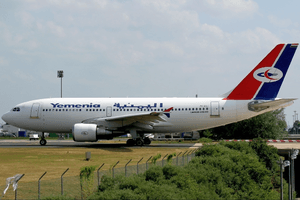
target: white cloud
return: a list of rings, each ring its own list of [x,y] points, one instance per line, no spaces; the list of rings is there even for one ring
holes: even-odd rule
[[[222,39],[226,39],[224,37],[224,33],[221,29],[221,28],[218,27],[213,25],[209,25],[205,23],[205,25],[204,23],[201,27],[201,30],[203,33],[211,36],[222,40]]]
[[[66,35],[64,31],[64,28],[58,25],[52,21],[48,21],[47,24],[48,27],[53,34],[59,37],[65,37]]]
[[[22,11],[24,12],[21,12],[20,11],[19,16],[21,19],[22,24],[27,27],[31,28],[35,20],[34,18],[30,13],[26,12]]]
[[[0,66],[8,66],[9,64],[8,60],[4,57],[0,56]]]
[[[19,80],[18,81],[22,80],[23,81],[31,82],[35,80],[33,75],[28,74],[27,71],[25,71],[20,69],[16,69],[13,71],[14,77],[17,77],[15,78]]]
[[[241,17],[243,18],[252,15],[258,11],[258,4],[255,2],[251,0],[206,0],[200,1],[195,0],[191,1],[188,1],[187,4],[188,8],[192,10],[196,10],[199,12],[204,12],[210,15],[218,17],[225,18]]]

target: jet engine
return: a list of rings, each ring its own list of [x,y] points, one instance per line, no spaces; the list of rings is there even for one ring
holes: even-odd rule
[[[104,129],[105,128],[98,128],[96,124],[90,124],[78,123],[73,126],[73,131],[72,129],[73,135],[73,140],[79,142],[94,142],[98,140],[101,136],[106,135],[112,135],[112,132]]]

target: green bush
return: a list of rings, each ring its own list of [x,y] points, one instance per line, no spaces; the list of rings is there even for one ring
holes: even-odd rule
[[[201,143],[212,143],[213,140],[209,138],[203,137],[199,139],[198,142]]]
[[[82,167],[80,170],[80,182],[81,190],[82,194],[85,198],[93,193],[93,189],[94,175],[93,171],[94,172],[96,168],[96,166],[85,166],[87,167]]]
[[[162,167],[154,165],[143,174],[135,175],[130,177],[118,176],[114,178],[103,176],[101,185],[99,187],[99,192],[95,193],[88,198],[93,199],[277,199],[281,196],[278,190],[278,165],[275,164],[278,157],[277,153],[262,140],[258,139],[251,143],[241,142],[224,142],[214,145],[206,145],[196,153],[196,157],[185,167],[181,167],[170,165],[166,165]],[[287,185],[284,181],[284,195],[287,196]]]
[[[163,173],[160,166],[153,166],[145,172],[145,177],[146,181],[159,181],[157,180],[163,177]]]

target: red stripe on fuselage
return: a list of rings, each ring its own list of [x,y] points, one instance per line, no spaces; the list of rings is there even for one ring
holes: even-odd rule
[[[257,80],[253,77],[253,73],[258,69],[264,67],[271,67],[277,58],[279,54],[284,46],[284,44],[279,44],[250,72],[228,96],[226,99],[229,100],[248,100],[253,98],[259,88],[261,84],[261,82]]]

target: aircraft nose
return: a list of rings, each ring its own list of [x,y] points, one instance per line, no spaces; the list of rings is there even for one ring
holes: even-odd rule
[[[2,120],[8,123],[9,119],[10,119],[9,114],[9,112],[5,113],[2,117]]]

